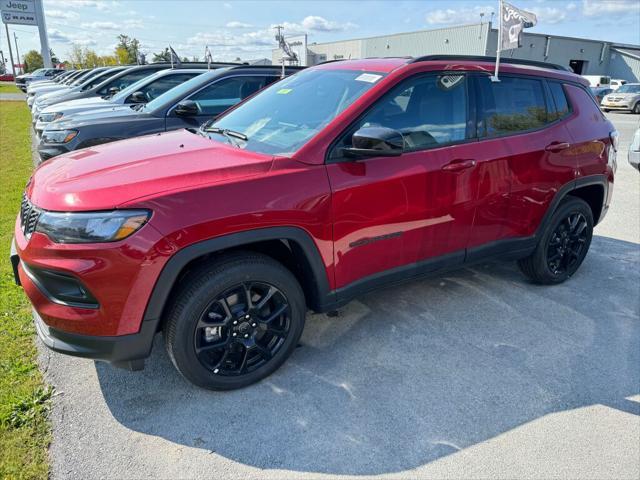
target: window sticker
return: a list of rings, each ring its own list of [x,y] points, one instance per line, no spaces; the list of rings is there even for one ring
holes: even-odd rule
[[[355,78],[356,81],[361,81],[369,83],[373,83],[377,82],[381,77],[382,79],[382,75],[371,74],[369,73],[364,73]]]
[[[284,88],[277,91],[277,94],[288,94],[293,90],[291,89]]]

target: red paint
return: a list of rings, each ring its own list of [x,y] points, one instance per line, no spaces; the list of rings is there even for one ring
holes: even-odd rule
[[[100,303],[100,310],[65,307],[49,302],[20,269],[20,277],[27,294],[46,323],[62,330],[93,335],[122,335],[137,332],[156,279],[169,258],[181,249],[196,242],[231,233],[272,226],[296,226],[308,232],[319,250],[331,290],[385,270],[504,239],[532,236],[558,190],[578,177],[605,173],[612,183],[614,174],[606,160],[611,126],[585,92],[574,86],[566,89],[574,110],[572,116],[539,131],[404,154],[394,158],[373,158],[361,161],[324,165],[325,155],[332,142],[356,118],[391,87],[416,73],[439,70],[490,72],[493,64],[465,62],[423,62],[408,64],[406,59],[376,59],[326,64],[315,68],[376,71],[388,74],[290,158],[273,157],[245,151],[189,133],[185,130],[116,142],[64,155],[42,165],[34,174],[27,192],[32,203],[43,209],[59,211],[87,211],[120,208],[145,208],[154,212],[148,224],[126,240],[107,244],[61,245],[36,232],[28,242],[16,222],[15,236],[18,253],[25,263],[76,275]],[[573,82],[587,83],[573,74],[504,65],[502,72],[546,76]],[[387,236],[384,240],[367,243],[364,239]],[[568,148],[546,147],[568,142]]]

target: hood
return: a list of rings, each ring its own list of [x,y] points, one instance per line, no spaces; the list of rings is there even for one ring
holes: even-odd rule
[[[72,100],[61,102],[51,106],[46,107],[41,113],[52,113],[57,112],[70,113],[78,111],[89,110],[96,108],[102,108],[114,106],[114,104],[99,97],[91,97]]]
[[[128,103],[127,105],[112,105],[108,108],[92,109],[74,113],[67,118],[63,118],[56,123],[56,129],[71,128],[80,128],[87,125],[93,125],[101,123],[111,123],[119,121],[130,121],[134,119],[148,118],[149,114],[134,110]],[[52,106],[54,111],[58,104]]]
[[[56,84],[56,83],[40,85],[37,83],[29,86],[28,89],[28,93],[35,92],[41,93],[42,92],[46,92],[63,89],[69,89],[70,87],[66,85]]]
[[[133,200],[145,197],[153,197],[168,191],[186,190],[201,185],[228,182],[239,178],[264,174],[270,170],[273,157],[247,151],[191,133],[185,129],[171,132],[130,139],[76,151],[55,158],[44,163],[35,171],[27,188],[27,193],[32,202],[41,208],[57,211],[81,211],[110,209],[131,204]]]
[[[37,98],[38,103],[42,104],[48,100],[57,98],[74,93],[75,93],[75,88],[63,88],[65,89],[57,88],[53,89],[48,89],[44,91],[37,92],[41,94]]]

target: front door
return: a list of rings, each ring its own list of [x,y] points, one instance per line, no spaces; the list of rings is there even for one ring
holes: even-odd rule
[[[381,99],[340,138],[329,153],[327,167],[333,199],[336,286],[340,289],[349,286],[367,288],[383,278],[389,280],[405,278],[428,266],[440,266],[444,263],[462,263],[473,219],[474,192],[471,185],[476,161],[470,156],[472,131],[469,120],[468,81],[465,75],[422,74],[403,81]],[[366,126],[382,126],[400,131],[404,135],[405,153],[397,157],[378,157],[355,160],[341,156],[342,148],[351,146],[351,137],[356,130]]]

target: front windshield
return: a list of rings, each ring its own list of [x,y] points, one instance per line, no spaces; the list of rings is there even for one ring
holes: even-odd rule
[[[31,75],[36,76],[38,76],[44,72],[46,70],[43,68],[39,68],[41,69],[37,69],[31,73]]]
[[[89,80],[85,80],[81,86],[81,90],[84,91],[88,90],[96,86],[109,78],[117,73],[121,72],[121,69],[117,69],[113,68],[115,69],[110,69],[103,71],[98,74],[94,76]]]
[[[635,84],[633,85],[627,84],[621,86],[617,89],[616,93],[632,93],[637,94],[635,93],[640,93],[640,84]]]
[[[309,69],[287,78],[271,86],[217,121],[205,127],[217,139],[227,138],[222,131],[229,131],[241,134],[247,140],[235,143],[241,148],[260,153],[288,155],[296,151],[385,75],[375,72],[365,72],[353,70],[339,70]]]

